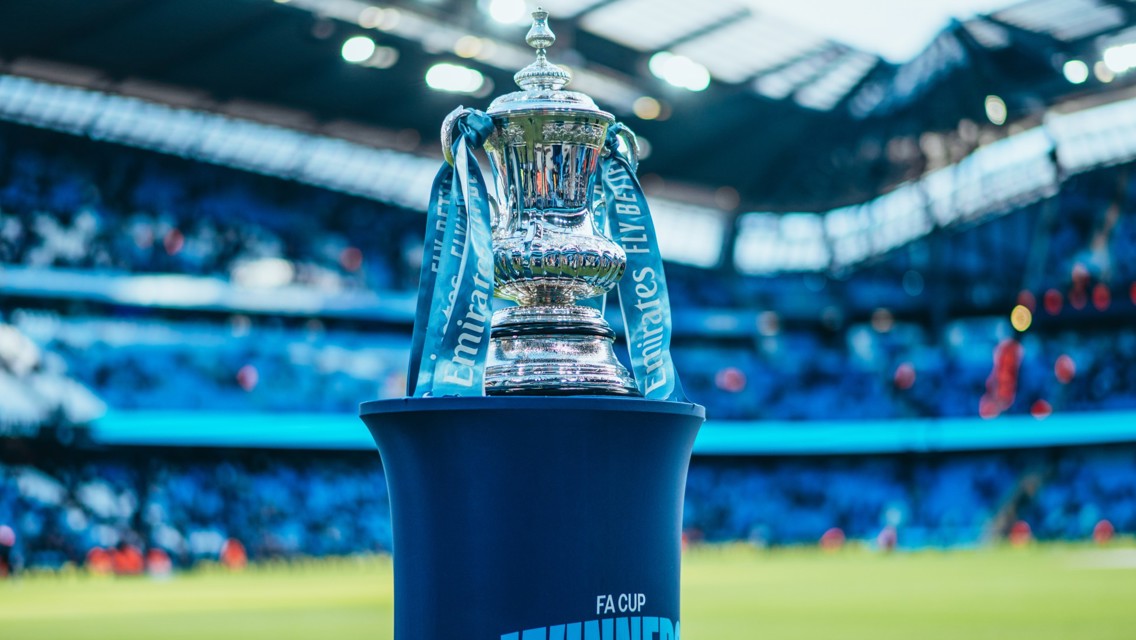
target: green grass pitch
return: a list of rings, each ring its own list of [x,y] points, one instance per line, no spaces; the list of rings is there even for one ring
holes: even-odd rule
[[[1103,549],[1085,546],[1042,546],[1017,549],[1002,547],[970,551],[929,551],[884,555],[854,548],[832,553],[811,549],[760,551],[740,546],[698,549],[684,555],[682,633],[686,640],[796,639],[903,640],[967,639],[1078,640],[1136,638],[1136,548],[1124,544]],[[57,639],[151,640],[161,638],[196,640],[386,639],[392,636],[392,571],[389,559],[351,559],[259,566],[236,575],[215,569],[177,575],[161,582],[147,578],[97,578],[79,574],[39,575],[0,583],[0,637],[6,640]]]

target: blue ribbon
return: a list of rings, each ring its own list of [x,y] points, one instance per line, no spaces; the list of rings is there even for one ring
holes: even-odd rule
[[[488,190],[473,150],[481,146],[493,129],[492,119],[481,111],[469,110],[457,120],[458,135],[453,147],[454,166],[444,162],[434,181],[428,209],[427,230],[408,374],[408,396],[479,396],[484,394],[484,372],[489,346],[491,315],[490,299],[493,295],[493,267]]]
[[[627,256],[627,271],[618,284],[619,299],[627,336],[628,349],[638,390],[645,398],[686,402],[686,398],[672,361],[670,351],[672,327],[670,307],[662,261],[647,201],[635,173],[634,164],[619,149],[619,134],[627,130],[620,122],[609,127],[605,144],[607,152],[601,167],[608,233],[623,249]]]

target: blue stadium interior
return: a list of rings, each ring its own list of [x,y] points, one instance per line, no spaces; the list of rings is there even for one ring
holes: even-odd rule
[[[622,41],[594,17],[631,1],[621,0],[563,13],[557,28],[573,34],[581,80],[613,79],[602,101],[651,141],[640,172],[657,216],[675,320],[673,358],[690,398],[708,409],[689,475],[684,525],[688,539],[777,545],[815,543],[832,526],[868,542],[890,526],[906,548],[970,546],[1001,538],[1020,520],[1040,539],[1085,539],[1105,519],[1120,533],[1136,534],[1136,169],[1136,75],[1092,65],[1102,47],[1136,46],[1136,3],[1034,0],[950,24],[915,59],[897,64],[840,43],[810,40],[763,67],[738,72],[707,58],[713,80],[697,106],[684,94],[662,100],[671,117],[636,118],[632,99],[650,82],[645,53],[668,43]],[[35,30],[0,20],[0,373],[0,523],[13,525],[27,566],[57,567],[120,542],[167,550],[180,567],[216,556],[226,538],[241,539],[254,559],[389,551],[391,531],[381,464],[356,414],[360,401],[403,396],[429,184],[440,158],[433,136],[458,96],[435,96],[421,109],[408,109],[407,94],[424,90],[417,68],[449,54],[397,26],[387,35],[403,56],[388,72],[344,66],[338,48],[344,37],[379,28],[313,10],[318,1],[199,2],[190,10],[162,0],[126,19],[139,3],[115,0],[96,9],[71,1],[56,21],[40,21],[48,6],[7,6]],[[140,35],[175,12],[185,28],[175,42],[151,43]],[[499,92],[508,85],[508,61],[477,59]],[[442,4],[406,1],[400,10],[434,25]],[[1095,73],[1075,83],[1065,62],[1083,60]],[[668,46],[697,59],[694,31]],[[757,17],[726,12],[705,33]],[[242,62],[227,68],[201,48],[223,49]],[[151,57],[123,56],[129,42],[155,47]],[[1050,23],[1033,17],[1041,3],[1054,6]],[[609,304],[608,319],[619,329],[618,304]],[[479,34],[478,17],[460,27]]]

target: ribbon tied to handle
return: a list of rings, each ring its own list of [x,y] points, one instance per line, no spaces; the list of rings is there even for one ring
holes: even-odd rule
[[[459,107],[446,122],[446,129],[456,128],[458,134],[449,150],[453,162],[443,162],[433,183],[427,214],[427,225],[406,392],[411,396],[484,396],[484,371],[489,347],[493,277],[489,198],[486,184],[473,150],[481,147],[493,130],[492,119],[483,112]]]
[[[644,398],[687,402],[670,354],[672,324],[669,299],[662,261],[648,203],[636,175],[638,160],[638,145],[634,134],[620,122],[608,128],[601,172],[608,235],[623,248],[627,258],[627,269],[617,288],[624,323],[628,350],[637,387]],[[621,140],[628,149],[625,153],[621,148]]]

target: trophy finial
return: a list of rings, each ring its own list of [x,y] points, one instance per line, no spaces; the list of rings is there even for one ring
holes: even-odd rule
[[[526,36],[526,42],[535,49],[546,49],[555,43],[556,37],[549,26],[547,20],[549,16],[548,12],[539,7],[531,14],[533,18],[533,23]]]
[[[555,42],[556,38],[547,21],[549,13],[540,7],[532,13],[533,23],[526,36],[526,42],[536,50],[537,59],[532,63],[514,75],[514,79],[518,86],[526,90],[560,90],[571,80],[571,75],[564,69],[549,62],[546,57],[546,49]]]

